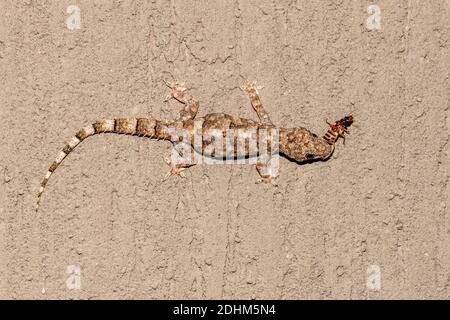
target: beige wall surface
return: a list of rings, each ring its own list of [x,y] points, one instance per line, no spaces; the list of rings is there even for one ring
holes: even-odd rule
[[[26,1],[1,0],[0,5],[0,120],[0,298],[161,299],[165,298],[310,299],[450,298],[449,135],[450,1],[399,0],[227,1],[128,0]],[[163,159],[172,150],[169,142],[119,135],[98,135],[83,142],[60,166],[48,184],[38,215],[34,210],[36,195],[45,172],[62,147],[80,128],[101,118],[148,116],[173,119],[181,106],[175,101],[163,102],[168,90],[162,79],[183,81],[200,101],[200,115],[221,112],[257,119],[240,86],[251,80],[264,87],[260,91],[265,106],[277,126],[302,126],[322,135],[327,128],[324,118],[337,119],[352,111],[356,120],[344,147],[340,141],[331,160],[300,165],[282,158],[278,186],[254,184],[258,177],[253,165],[198,165],[188,170],[186,179],[174,177],[160,182],[168,169]]]

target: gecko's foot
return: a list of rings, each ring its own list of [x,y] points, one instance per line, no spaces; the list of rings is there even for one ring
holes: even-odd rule
[[[167,101],[173,98],[177,99],[177,97],[182,97],[183,93],[188,89],[184,86],[184,83],[178,83],[177,81],[173,82],[168,82],[170,81],[163,80],[163,81],[167,87],[171,88],[171,92],[166,96],[165,101]]]
[[[185,168],[182,168],[172,167],[167,174],[163,177],[162,181],[164,182],[170,178],[171,176],[176,175],[181,176],[179,177],[185,178],[186,176],[183,170],[185,170]]]
[[[262,183],[266,184],[270,184],[276,187],[278,186],[278,185],[274,177],[266,176],[268,177],[263,177],[259,178],[256,182],[256,184],[260,184]]]
[[[186,176],[184,172],[183,171],[188,167],[184,164],[175,164],[167,157],[163,160],[165,161],[168,166],[169,164],[170,169],[167,173],[162,180],[163,182],[170,178],[171,176],[176,175],[180,177],[185,178]]]

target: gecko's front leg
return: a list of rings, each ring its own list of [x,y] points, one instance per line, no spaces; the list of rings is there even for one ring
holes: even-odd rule
[[[258,88],[255,83],[251,82],[241,87],[242,90],[246,92],[250,100],[252,106],[256,112],[262,124],[271,125],[273,124],[270,118],[268,113],[264,108],[261,101],[260,96],[259,98]]]
[[[187,93],[187,88],[183,84],[179,84],[176,82],[171,82],[163,81],[171,89],[171,93],[166,99],[166,101],[173,98],[185,105],[183,109],[181,109],[179,114],[176,120],[180,120],[185,121],[194,119],[198,111],[199,107],[199,101],[195,99]]]

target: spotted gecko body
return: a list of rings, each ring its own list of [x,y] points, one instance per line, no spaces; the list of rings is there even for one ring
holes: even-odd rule
[[[258,157],[261,146],[265,146],[269,156],[259,158],[255,166],[261,177],[260,182],[272,182],[277,175],[271,168],[270,163],[276,151],[280,154],[298,163],[317,160],[327,160],[333,152],[336,141],[340,136],[345,140],[344,134],[348,132],[347,128],[352,124],[353,120],[352,114],[332,124],[327,121],[330,127],[323,137],[319,137],[303,127],[291,128],[277,128],[272,122],[267,112],[263,107],[255,84],[248,84],[242,88],[249,96],[251,103],[259,118],[259,122],[222,113],[209,114],[203,117],[196,117],[199,106],[199,102],[189,95],[183,85],[167,83],[171,90],[171,97],[184,104],[184,108],[180,112],[179,116],[174,120],[159,120],[152,117],[142,118],[121,118],[102,120],[96,122],[83,128],[67,143],[49,168],[41,184],[36,205],[37,212],[41,197],[50,177],[69,153],[84,140],[93,135],[103,133],[111,133],[133,135],[154,139],[171,141],[182,158],[175,162],[166,158],[166,162],[170,165],[170,170],[164,179],[174,174],[183,176],[183,170],[197,163],[191,152],[188,157],[180,146],[191,148],[204,156],[220,159]],[[232,138],[232,146],[223,143],[221,147],[210,148],[217,139],[225,137],[230,132],[235,132]],[[258,148],[252,148],[250,142],[252,138]],[[196,136],[200,136],[200,142],[193,141]]]

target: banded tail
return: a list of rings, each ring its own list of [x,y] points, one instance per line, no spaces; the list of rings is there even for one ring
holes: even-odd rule
[[[41,186],[37,196],[36,211],[38,211],[41,197],[52,173],[55,171],[69,153],[71,153],[80,142],[93,135],[101,133],[112,133],[134,135],[151,138],[164,139],[170,139],[170,133],[168,127],[177,123],[173,122],[162,122],[153,118],[117,118],[119,119],[102,120],[98,121],[93,124],[83,128],[67,143],[49,168],[41,184]]]

